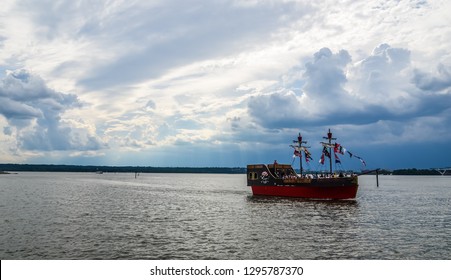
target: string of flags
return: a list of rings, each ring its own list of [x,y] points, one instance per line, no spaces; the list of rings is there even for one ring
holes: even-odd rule
[[[323,149],[321,157],[319,161],[320,164],[324,164],[325,158],[326,157],[330,158],[331,160],[331,156],[327,148],[333,148],[334,150],[335,163],[340,163],[341,165],[341,161],[337,154],[341,154],[344,155],[345,153],[349,153],[350,158],[354,157],[360,160],[363,165],[366,166],[366,163],[363,158],[354,154],[349,151],[347,151],[344,147],[337,143],[328,143],[322,142],[323,145]]]
[[[363,165],[366,166],[366,163],[363,158],[360,157],[351,153],[352,152],[347,151],[347,152],[350,156],[350,158],[354,157],[360,160]]]
[[[304,153],[306,162],[308,162],[314,159],[311,156],[311,154],[307,149],[306,147],[297,147],[290,145],[294,148],[294,152],[293,157],[298,157],[302,158],[302,150]]]
[[[325,156],[331,159],[331,155],[328,149],[329,148],[333,148],[334,153],[335,163],[341,164],[341,160],[338,156],[337,154],[342,154],[343,156],[346,152],[350,157],[350,158],[354,157],[360,160],[363,165],[366,166],[366,163],[363,158],[354,154],[349,151],[346,150],[341,144],[337,143],[330,143],[320,142],[323,146],[322,154],[319,161],[320,164],[324,164],[325,160]],[[290,146],[294,148],[294,152],[293,157],[298,157],[302,158],[302,152],[304,152],[306,162],[308,162],[313,159],[310,152],[308,151],[306,147],[299,147],[291,145]]]

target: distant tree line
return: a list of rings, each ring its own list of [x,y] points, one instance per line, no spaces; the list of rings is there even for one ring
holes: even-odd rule
[[[408,169],[398,169],[394,170],[382,169],[378,169],[378,171],[377,171],[379,175],[441,175],[437,170],[433,169],[421,169],[412,168]],[[361,173],[364,174],[368,174],[372,175],[376,174],[376,170],[368,171],[363,170]],[[451,175],[451,171],[447,171],[444,175]]]
[[[130,166],[95,166],[73,165],[58,165],[36,164],[0,164],[0,170],[5,171],[22,171],[45,172],[112,172],[153,173],[202,173],[225,174],[242,174],[246,173],[246,168],[238,167],[161,167]]]
[[[103,166],[69,165],[36,164],[0,164],[0,174],[4,174],[4,171],[18,172],[21,171],[44,172],[110,172],[147,173],[200,173],[223,174],[246,174],[246,167],[156,167],[134,166]],[[439,175],[439,172],[433,169],[420,169],[413,168],[409,169],[399,169],[395,170],[379,169],[377,173],[385,175]],[[451,175],[451,170],[444,174],[447,175]],[[375,171],[366,173],[367,174],[375,174]]]
[[[391,173],[394,175],[439,175],[441,174],[437,171],[433,169],[420,169],[413,168],[409,169],[401,169],[395,170]],[[451,175],[448,171],[445,175]]]

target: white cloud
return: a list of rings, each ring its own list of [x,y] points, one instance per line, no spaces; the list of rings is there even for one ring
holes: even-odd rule
[[[259,125],[269,128],[287,128],[338,125],[352,125],[357,126],[375,124],[372,129],[375,138],[381,137],[387,144],[396,138],[396,142],[409,141],[413,139],[407,135],[418,135],[417,131],[429,131],[428,126],[442,132],[451,121],[447,112],[451,106],[450,77],[446,67],[440,65],[437,75],[430,75],[422,73],[411,66],[410,59],[410,51],[402,48],[393,48],[385,43],[374,49],[372,54],[360,61],[353,63],[347,51],[340,51],[334,54],[328,49],[322,49],[313,55],[312,61],[306,63],[304,74],[297,77],[303,85],[302,90],[296,93],[289,88],[284,88],[279,84],[280,89],[276,91],[271,87],[250,98],[248,105],[250,114]],[[382,125],[386,123],[409,126],[404,137],[395,134],[391,137],[387,137],[380,131],[386,131]],[[439,140],[444,138],[443,133],[438,134],[430,133],[422,136],[422,141]],[[365,126],[360,128],[365,131]]]

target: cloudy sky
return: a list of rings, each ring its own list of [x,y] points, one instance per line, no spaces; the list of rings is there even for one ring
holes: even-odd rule
[[[253,163],[277,161],[291,163],[293,152],[289,145],[299,132],[309,141],[313,158],[309,168],[320,169],[318,162],[321,152],[320,142],[330,128],[343,146],[365,159],[368,168],[422,168],[451,166],[451,1],[402,0],[396,1],[306,1],[220,0],[216,1],[60,0],[2,0],[0,13],[0,162],[103,165],[176,166],[242,166]],[[343,157],[343,168],[361,168],[360,161]]]

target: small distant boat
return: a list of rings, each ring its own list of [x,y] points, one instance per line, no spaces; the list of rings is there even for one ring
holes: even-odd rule
[[[356,174],[333,173],[332,168],[332,150],[334,153],[336,163],[341,162],[337,154],[343,154],[347,151],[339,144],[333,141],[337,139],[332,137],[332,132],[329,130],[327,137],[322,137],[328,141],[320,143],[323,147],[323,152],[320,161],[323,165],[326,157],[329,158],[329,173],[313,174],[303,174],[302,159],[302,153],[304,153],[306,161],[312,160],[308,147],[303,145],[307,143],[299,133],[298,139],[293,141],[294,145],[290,145],[294,150],[294,155],[300,158],[300,174],[297,174],[291,164],[279,164],[275,162],[272,164],[255,164],[247,165],[247,185],[251,187],[253,195],[258,196],[269,196],[292,197],[315,199],[355,199],[358,189],[358,178]],[[364,163],[363,159],[348,152],[351,157],[353,156],[360,159]]]

